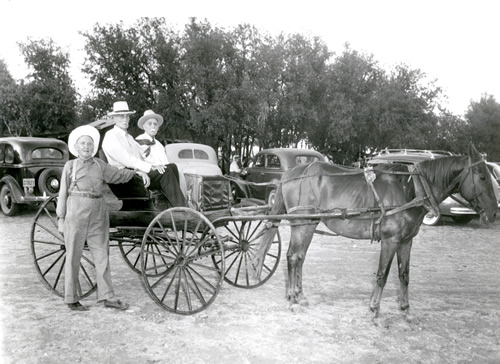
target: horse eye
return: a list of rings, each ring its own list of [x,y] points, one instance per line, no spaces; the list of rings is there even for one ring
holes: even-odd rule
[[[486,176],[485,178],[484,174],[480,174],[480,178],[482,181],[486,180]]]

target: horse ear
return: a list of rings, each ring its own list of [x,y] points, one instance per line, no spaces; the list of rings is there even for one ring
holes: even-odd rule
[[[481,157],[479,153],[472,142],[470,142],[468,147],[468,151],[469,157],[473,160],[477,160],[481,159]]]

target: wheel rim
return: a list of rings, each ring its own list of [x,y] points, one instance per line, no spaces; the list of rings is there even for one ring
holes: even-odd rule
[[[281,239],[278,231],[274,238],[270,248],[266,254],[261,274],[258,277],[254,261],[260,246],[260,240],[263,234],[267,231],[266,227],[266,221],[230,221],[219,227],[219,234],[224,242],[225,268],[224,280],[234,286],[248,289],[260,286],[270,279],[278,267],[281,255]],[[220,257],[214,257],[214,265],[219,267],[221,261]]]
[[[212,256],[223,256],[223,248],[215,229],[208,219],[196,211],[186,208],[174,208],[161,212],[149,225],[144,235],[141,247],[141,271],[146,290],[153,300],[164,309],[178,314],[189,315],[199,312],[207,308],[215,299],[221,287],[223,280],[224,257],[218,267],[213,267]]]
[[[140,258],[142,239],[145,229],[129,229],[120,227],[116,233],[110,233],[110,240],[117,241],[119,249],[123,258],[129,267],[135,272],[139,274],[141,273],[141,267]]]
[[[63,236],[58,232],[57,225],[57,220],[55,214],[49,209],[50,205],[55,205],[56,201],[56,197],[52,197],[41,205],[36,215],[32,226],[31,235],[31,250],[35,268],[39,278],[46,288],[60,297],[64,297],[64,270],[66,257],[66,253]],[[88,296],[96,289],[95,268],[90,252],[85,244],[80,264],[79,279],[77,290],[80,299]]]

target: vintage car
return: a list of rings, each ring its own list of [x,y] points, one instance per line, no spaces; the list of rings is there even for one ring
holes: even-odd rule
[[[218,165],[218,161],[216,153],[213,148],[207,145],[194,143],[174,143],[165,145],[165,149],[169,162],[177,164],[178,168],[184,173],[188,173],[204,175],[222,175],[221,169]]]
[[[63,167],[69,157],[67,145],[62,141],[51,138],[27,137],[6,137],[0,139],[0,206],[3,213],[8,216],[16,215],[20,204],[37,204],[58,193],[60,185],[60,178]]]
[[[452,156],[453,154],[447,151],[435,150],[401,149],[385,149],[371,159],[367,161],[367,166],[374,166],[385,163],[415,164],[424,160]],[[473,210],[468,207],[464,199],[459,194],[455,194],[447,198],[439,205],[440,214],[436,217],[431,213],[427,214],[422,222],[426,225],[434,226],[438,224],[443,216],[451,217],[454,222],[465,224],[472,220],[478,214]]]
[[[179,179],[182,190],[185,194],[189,204],[192,209],[206,211],[217,209],[232,203],[232,195],[231,190],[225,190],[230,186],[222,175],[222,171],[218,165],[218,160],[217,155],[214,149],[208,145],[193,143],[174,143],[165,145],[165,149],[169,162],[177,164],[180,174]]]
[[[280,180],[284,173],[290,169],[298,165],[311,163],[315,161],[326,161],[326,157],[316,151],[306,149],[288,148],[274,148],[262,150],[256,154],[253,165],[246,169],[247,174],[244,180],[252,183],[246,185],[240,184],[240,188],[234,189],[234,193],[236,200],[243,198],[250,198],[264,201],[268,204],[273,204],[276,192],[276,187],[275,183]]]

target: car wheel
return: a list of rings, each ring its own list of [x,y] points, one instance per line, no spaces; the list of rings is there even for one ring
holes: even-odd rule
[[[428,212],[425,216],[423,220],[423,224],[430,226],[433,226],[438,225],[441,219],[441,215],[439,214],[436,216],[430,212]]]
[[[457,216],[452,216],[453,221],[458,224],[465,224],[469,222],[473,219],[473,216],[471,215],[459,215]]]
[[[273,206],[275,202],[276,196],[276,190],[272,190],[269,194],[267,199],[267,203],[269,206]]]
[[[19,206],[19,204],[15,203],[12,197],[12,193],[9,186],[6,184],[4,184],[1,189],[0,192],[0,206],[3,213],[7,216],[12,216],[16,214],[18,210]]]
[[[60,186],[61,172],[55,169],[44,169],[38,178],[38,186],[41,193],[45,193],[46,195],[51,197],[57,195],[59,191]]]

